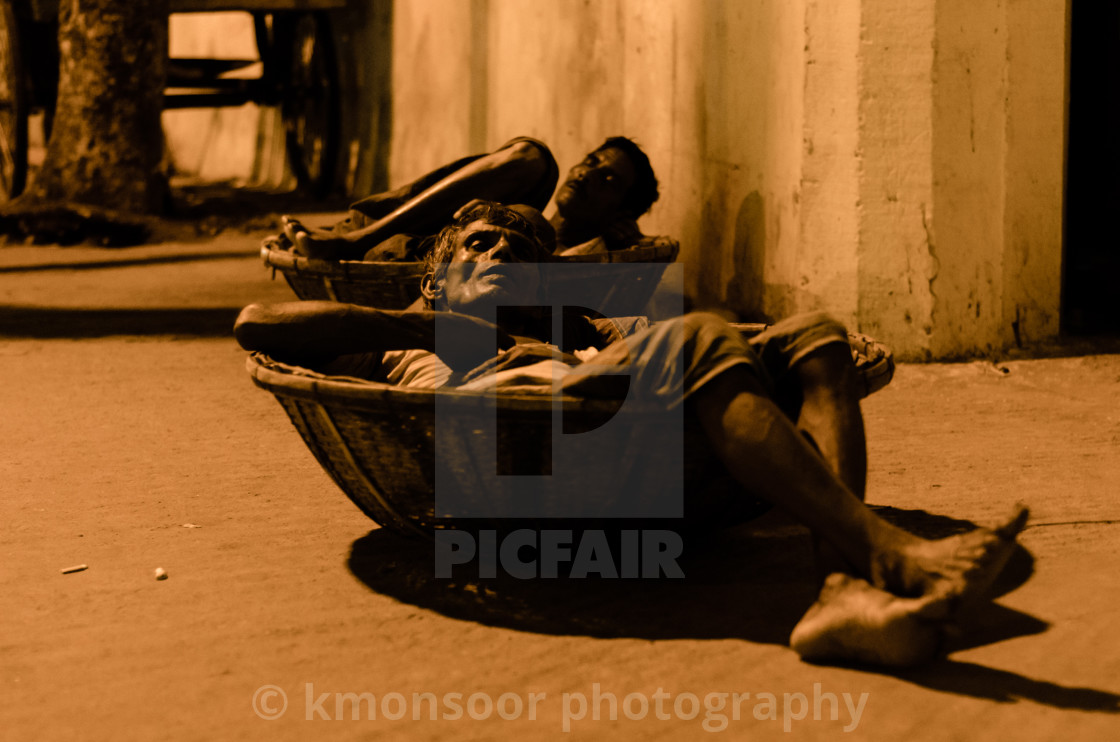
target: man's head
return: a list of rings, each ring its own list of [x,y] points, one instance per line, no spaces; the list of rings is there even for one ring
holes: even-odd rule
[[[526,207],[511,208],[491,202],[481,201],[460,215],[439,233],[434,246],[427,258],[427,270],[422,282],[422,292],[426,306],[482,316],[498,305],[525,306],[535,304],[542,292],[542,275],[536,263],[550,261],[551,255],[541,244],[541,232],[551,229],[545,220],[530,218],[539,214],[525,213]]]
[[[619,217],[636,219],[647,211],[658,198],[658,182],[648,158],[636,143],[626,137],[611,137],[572,168],[556,195],[557,208],[566,219],[582,222],[608,224]]]

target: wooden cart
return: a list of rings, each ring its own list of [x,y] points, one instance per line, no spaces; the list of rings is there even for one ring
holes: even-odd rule
[[[321,197],[332,187],[339,149],[339,107],[338,70],[327,11],[344,7],[343,0],[170,0],[171,13],[233,11],[252,13],[259,59],[169,58],[164,108],[239,106],[249,102],[280,107],[291,168],[301,187]],[[45,132],[49,133],[56,100],[59,63],[58,40],[58,0],[0,0],[0,204],[20,194],[27,182],[28,118],[35,112],[42,113]],[[263,71],[258,78],[229,78],[226,74],[259,63]]]

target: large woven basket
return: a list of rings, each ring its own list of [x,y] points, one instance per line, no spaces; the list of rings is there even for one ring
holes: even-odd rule
[[[303,257],[279,246],[277,240],[266,240],[261,247],[261,256],[266,266],[281,272],[297,296],[304,300],[331,300],[385,309],[404,309],[420,297],[420,280],[424,272],[424,263],[417,262],[329,261]],[[574,256],[558,256],[556,260],[563,267],[553,273],[552,289],[557,297],[570,296],[569,288],[576,284],[596,310],[607,316],[628,316],[640,314],[655,290],[667,265],[676,259],[680,245],[669,238],[649,238],[638,246],[627,250]],[[598,268],[605,264],[613,265],[609,272]]]
[[[266,240],[261,247],[261,256],[266,265],[282,273],[295,294],[302,300],[330,300],[384,309],[404,309],[420,297],[420,280],[424,272],[424,264],[419,262],[328,261],[305,257],[279,247],[275,241]]]
[[[454,518],[436,512],[436,489],[452,487],[455,496],[502,512],[513,498],[524,496],[511,477],[491,477],[495,470],[517,473],[550,471],[554,428],[554,399],[548,396],[414,389],[341,377],[328,377],[253,354],[247,362],[254,384],[273,393],[313,454],[347,496],[376,523],[406,535],[430,536],[435,529],[468,528],[554,527],[566,510],[565,490],[552,495],[553,501],[543,503],[549,517]],[[598,491],[625,493],[687,493],[681,519],[655,519],[656,527],[706,528],[713,523],[741,522],[769,508],[745,494],[716,460],[694,420],[688,417],[675,435],[660,423],[663,411],[606,400],[560,399],[565,432],[588,432],[609,419],[614,429],[606,444],[596,438],[577,453],[581,477]],[[861,336],[853,336],[853,355],[870,392],[889,382],[893,366],[889,350]],[[663,461],[684,451],[680,478],[662,477]],[[619,520],[575,518],[576,527],[618,526]],[[762,325],[738,325],[741,332],[758,332]],[[627,522],[632,526],[650,522],[638,517]]]

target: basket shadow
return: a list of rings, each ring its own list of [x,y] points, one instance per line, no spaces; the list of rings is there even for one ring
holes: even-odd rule
[[[400,536],[386,529],[376,529],[353,543],[348,565],[353,574],[373,591],[454,618],[510,629],[556,635],[584,635],[599,638],[683,639],[743,639],[756,643],[786,645],[791,629],[816,597],[817,588],[809,532],[778,515],[686,540],[679,564],[685,576],[681,579],[517,579],[501,572],[496,578],[479,579],[477,564],[463,565],[448,579],[435,578],[433,544]],[[984,633],[985,644],[1038,630],[1038,625],[1006,622],[990,625]],[[924,529],[957,532],[965,522],[917,511],[903,511]],[[1005,592],[1020,584],[1031,571],[1031,557],[1022,549],[1023,555],[1012,559],[1021,566],[1006,570],[999,589]]]
[[[810,544],[807,533],[775,534],[764,539],[736,537],[743,527],[715,534],[701,549],[694,538],[687,541],[678,563],[686,576],[682,579],[518,579],[502,572],[495,578],[478,579],[476,565],[465,565],[449,579],[434,578],[433,544],[409,539],[381,528],[354,542],[348,565],[355,576],[376,592],[455,618],[504,628],[548,634],[583,635],[599,638],[715,638],[744,637],[760,643],[786,643],[791,626],[810,604],[815,593],[812,577]]]

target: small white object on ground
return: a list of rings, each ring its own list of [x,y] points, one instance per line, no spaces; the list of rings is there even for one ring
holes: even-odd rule
[[[154,575],[156,580],[167,580],[168,576],[167,572],[161,567],[155,569]]]
[[[61,569],[60,572],[63,574],[67,574],[79,572],[88,569],[88,565],[84,564],[77,565]]]

